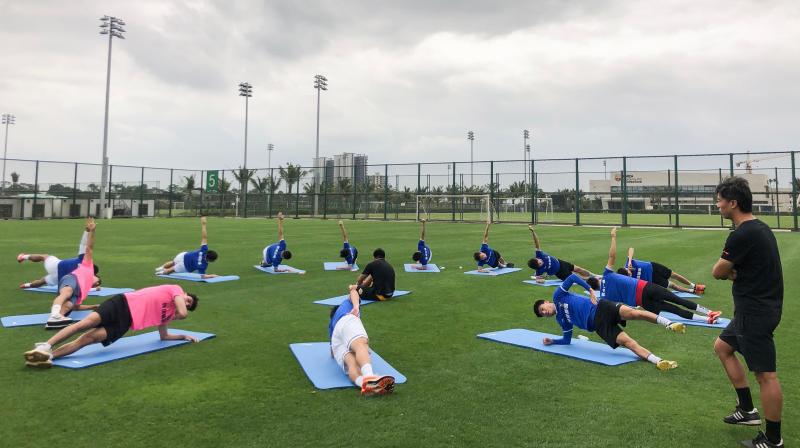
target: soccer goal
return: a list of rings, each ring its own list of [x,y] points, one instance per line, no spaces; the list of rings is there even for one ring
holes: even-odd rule
[[[416,195],[416,220],[424,219],[429,220],[450,220],[454,219],[465,221],[480,221],[484,222],[488,220],[490,216],[494,219],[494,214],[491,207],[490,195]]]

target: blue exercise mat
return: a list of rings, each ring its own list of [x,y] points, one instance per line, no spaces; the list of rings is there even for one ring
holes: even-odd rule
[[[348,264],[345,262],[324,262],[324,271],[343,271],[347,272],[349,269],[342,269]],[[358,271],[359,268],[356,262],[350,271]]]
[[[498,269],[492,269],[486,272],[481,272],[477,270],[469,271],[463,273],[465,274],[471,275],[490,276],[496,276],[516,272],[521,270],[521,268],[502,268]]]
[[[663,311],[658,314],[659,315],[674,322],[680,322],[686,325],[691,326],[695,326],[711,328],[716,328],[723,329],[727,327],[730,322],[730,319],[719,317],[716,323],[710,324],[704,321],[697,321],[683,318],[675,314]]]
[[[180,280],[209,283],[217,283],[229,281],[239,280],[239,276],[232,275],[228,276],[222,276],[207,278],[202,278],[202,274],[194,273],[173,273],[171,274],[166,274],[158,275],[158,277]]]
[[[551,287],[558,287],[562,285],[562,281],[560,280],[548,279],[543,283],[539,283],[534,280],[524,280],[523,283],[524,283],[536,286]]]
[[[440,272],[440,268],[435,264],[429,263],[424,270],[414,268],[415,264],[404,264],[404,271],[412,273],[436,273]]]
[[[185,340],[160,341],[159,332],[155,331],[122,338],[106,347],[98,343],[87,346],[70,355],[53,360],[53,365],[66,368],[77,369],[89,367],[113,361],[132,357],[143,354],[191,343]],[[175,329],[169,329],[170,334],[182,334],[191,335],[201,341],[215,337],[215,334],[195,332]]]
[[[40,314],[26,315],[2,317],[0,321],[2,321],[2,326],[8,328],[25,326],[44,325],[50,316],[50,314],[48,313]],[[77,322],[89,315],[90,311],[74,311],[68,316]]]
[[[331,355],[330,342],[312,342],[310,343],[298,343],[290,344],[291,350],[309,379],[317,389],[354,388],[354,384],[339,366]],[[375,374],[380,376],[387,375],[394,376],[396,384],[406,383],[407,378],[391,366],[376,353],[370,349],[371,363]]]
[[[676,290],[669,289],[669,291],[673,293],[675,295],[682,298],[700,298],[700,296],[692,293],[675,291]]]
[[[271,274],[305,274],[307,271],[297,269],[287,265],[279,265],[279,269],[280,268],[289,270],[286,271],[275,272],[272,266],[267,267],[263,267],[259,265],[254,265],[254,269],[255,268],[260,271]]]
[[[343,295],[321,300],[316,301],[313,303],[317,304],[331,306],[337,306],[341,304],[344,300],[349,300],[349,295]],[[411,293],[411,291],[407,291],[397,290],[389,300],[392,300],[398,297],[406,295]],[[363,300],[363,298],[360,302],[361,305],[367,305],[376,301],[372,300]]]
[[[115,295],[135,291],[131,288],[121,288],[101,287],[100,291],[92,289],[88,294],[88,296],[103,297],[111,296]],[[58,291],[57,286],[42,286],[44,287],[33,288],[29,288],[23,289],[26,291],[48,293],[56,294]]]
[[[573,338],[570,345],[553,345],[545,346],[542,342],[543,338],[560,339],[561,335],[554,335],[523,329],[512,329],[501,331],[481,334],[477,335],[480,338],[527,348],[597,363],[609,366],[619,365],[640,360],[638,356],[626,348],[613,349],[604,343],[600,343]]]

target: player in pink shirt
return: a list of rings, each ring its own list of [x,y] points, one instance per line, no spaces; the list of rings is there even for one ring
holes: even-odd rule
[[[36,343],[34,349],[24,353],[27,366],[49,368],[52,364],[52,360],[72,353],[87,345],[98,343],[108,346],[120,338],[129,330],[139,330],[157,326],[161,340],[187,340],[197,343],[197,339],[189,335],[170,334],[167,329],[169,322],[186,318],[189,311],[196,309],[198,301],[197,296],[185,293],[181,287],[176,285],[161,285],[114,296],[104,302],[84,319],[77,323],[62,329],[46,342]],[[86,331],[71,342],[62,345],[53,350],[53,346],[82,331]]]

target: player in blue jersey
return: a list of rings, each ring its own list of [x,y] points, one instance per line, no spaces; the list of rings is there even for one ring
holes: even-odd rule
[[[690,300],[680,298],[665,288],[654,283],[616,273],[614,267],[616,260],[616,240],[617,226],[611,230],[611,243],[609,251],[609,257],[602,277],[596,276],[589,278],[586,282],[595,290],[600,291],[600,298],[623,303],[631,307],[641,307],[650,312],[658,314],[662,311],[670,312],[682,318],[714,324],[722,312],[710,310]]]
[[[81,240],[77,257],[63,260],[49,254],[32,254],[20,253],[17,257],[18,264],[25,261],[38,262],[42,262],[47,273],[45,277],[33,281],[20,284],[19,287],[23,289],[41,287],[46,285],[51,286],[57,286],[62,278],[76,269],[82,263],[86,250],[86,246],[89,232],[88,228],[90,222],[94,222],[92,218],[87,218],[86,227]],[[97,275],[99,272],[99,268],[95,263],[94,268],[95,276],[93,284],[93,288],[98,289],[101,281]]]
[[[358,255],[358,251],[356,247],[350,244],[348,235],[342,220],[337,221],[343,237],[343,247],[340,252],[340,257],[345,259],[346,265],[337,267],[336,270],[353,270],[357,260]]]
[[[541,250],[540,241],[532,225],[527,226],[531,232],[535,249],[535,257],[528,260],[528,266],[536,272],[536,281],[543,284],[547,276],[555,276],[563,281],[572,273],[576,273],[585,279],[594,275],[591,272],[581,267],[575,265],[567,261],[554,257],[547,253]]]
[[[155,275],[166,275],[174,273],[200,273],[202,278],[208,278],[217,277],[217,274],[207,274],[206,272],[209,262],[214,262],[218,257],[217,252],[208,249],[206,218],[201,216],[201,246],[198,250],[179,253],[171,260],[156,268]]]
[[[651,261],[638,260],[633,258],[635,248],[631,247],[628,250],[628,258],[625,266],[617,270],[617,273],[647,281],[652,282],[665,288],[671,289],[682,292],[693,293],[702,295],[705,291],[705,285],[693,283],[683,276],[675,272],[671,269],[661,264]],[[687,288],[671,281],[673,279],[687,286]]]
[[[637,310],[623,304],[605,300],[597,301],[594,292],[584,280],[575,274],[571,274],[553,293],[553,301],[537,300],[532,307],[537,317],[548,317],[555,316],[557,321],[562,328],[563,336],[559,339],[544,338],[543,343],[547,345],[565,345],[571,343],[573,326],[592,332],[596,332],[608,345],[614,349],[621,345],[632,351],[639,357],[652,363],[660,370],[669,370],[677,367],[677,362],[662,359],[640,345],[619,327],[627,320],[643,320],[662,325],[674,332],[681,333],[685,332],[685,324],[673,322],[647,311]],[[574,284],[580,285],[590,294],[588,298],[569,292],[569,288]]]
[[[478,252],[474,252],[474,258],[479,268],[478,270],[482,272],[488,271],[493,268],[499,268],[514,267],[514,263],[507,263],[499,252],[491,248],[488,244],[489,230],[491,225],[491,221],[487,220],[482,243]]]
[[[426,219],[420,219],[421,225],[421,232],[418,244],[417,251],[412,254],[412,260],[419,264],[412,265],[413,268],[419,270],[426,270],[427,266],[431,259],[432,253],[429,246],[426,245],[425,241]]]
[[[289,260],[292,256],[292,253],[286,249],[286,243],[284,238],[283,223],[284,217],[281,211],[279,212],[277,217],[278,223],[278,237],[279,241],[264,248],[262,252],[262,256],[261,267],[273,267],[275,272],[285,272],[289,269],[282,269],[279,267],[283,259]]]
[[[330,311],[329,333],[331,348],[331,354],[335,361],[349,377],[356,387],[360,387],[362,395],[369,396],[387,395],[393,392],[395,380],[392,376],[385,376],[374,375],[369,348],[369,339],[360,317],[360,298],[357,289],[357,285],[350,285],[349,299]]]

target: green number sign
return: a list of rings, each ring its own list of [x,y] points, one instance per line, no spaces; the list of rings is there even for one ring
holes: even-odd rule
[[[219,171],[207,171],[206,180],[206,192],[217,193],[219,188]]]

